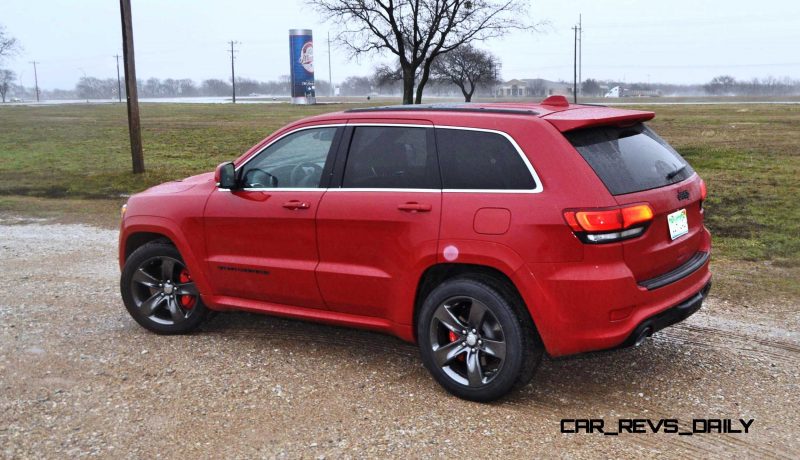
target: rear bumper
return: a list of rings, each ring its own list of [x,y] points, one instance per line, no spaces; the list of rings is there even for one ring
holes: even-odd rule
[[[549,355],[554,357],[615,348],[636,342],[647,328],[645,335],[684,319],[699,309],[712,277],[709,269],[710,257],[703,256],[699,264],[692,264],[691,270],[680,273],[671,273],[670,282],[651,289],[637,281],[621,258],[568,263],[528,264],[520,268],[514,275],[514,281],[527,305]],[[701,252],[710,253],[710,247],[704,247]]]
[[[618,348],[622,348],[639,345],[643,339],[662,329],[680,322],[684,320],[699,310],[711,287],[710,280],[703,288],[703,289],[681,303],[662,312],[648,318],[641,322],[628,337]]]
[[[671,271],[656,277],[639,282],[639,285],[649,290],[657,289],[668,285],[690,275],[707,263],[710,256],[709,252],[699,251],[695,255],[682,265]]]

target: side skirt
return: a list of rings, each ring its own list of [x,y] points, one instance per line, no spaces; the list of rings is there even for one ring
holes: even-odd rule
[[[224,296],[204,296],[203,300],[215,310],[224,311],[237,310],[320,323],[378,331],[396,336],[402,340],[415,343],[412,325],[398,324],[385,319],[342,313],[319,309],[286,305],[255,300]]]

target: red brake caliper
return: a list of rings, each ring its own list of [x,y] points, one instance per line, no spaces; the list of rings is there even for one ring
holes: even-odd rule
[[[189,295],[182,295],[178,297],[180,305],[185,309],[190,309],[194,307],[196,302],[196,297]],[[188,271],[184,267],[179,274],[179,283],[183,284],[188,283],[192,281]]]
[[[452,342],[456,342],[459,338],[458,337],[453,331],[449,331],[448,335],[448,339]],[[456,357],[460,361],[464,361],[465,359],[464,353]]]

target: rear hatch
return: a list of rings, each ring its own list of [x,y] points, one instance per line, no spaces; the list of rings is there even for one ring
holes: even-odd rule
[[[635,122],[626,126],[596,126],[565,132],[565,136],[592,168],[608,189],[620,206],[647,204],[652,209],[653,217],[644,233],[639,236],[622,242],[625,261],[640,284],[678,268],[685,264],[690,265],[704,255],[698,252],[704,245],[702,203],[704,186],[702,181],[687,162],[667,143],[641,122]]]

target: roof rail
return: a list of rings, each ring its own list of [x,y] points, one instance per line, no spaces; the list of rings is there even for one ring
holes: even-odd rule
[[[538,115],[539,113],[531,109],[513,108],[486,107],[478,106],[471,106],[467,104],[416,104],[414,105],[406,105],[384,106],[348,109],[343,112],[348,113],[390,112],[395,111],[434,111],[457,112],[484,113],[519,114],[520,115]]]

